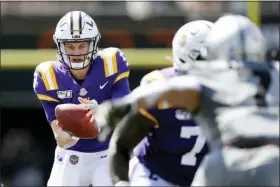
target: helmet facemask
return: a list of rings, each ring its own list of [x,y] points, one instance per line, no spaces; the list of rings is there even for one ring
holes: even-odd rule
[[[99,33],[96,37],[87,39],[74,39],[68,40],[70,39],[65,40],[61,39],[56,39],[55,41],[57,45],[58,51],[58,55],[59,61],[63,63],[69,68],[74,70],[78,70],[83,69],[89,66],[94,58],[96,57],[98,50],[98,43],[100,38],[100,34]],[[68,43],[74,43],[77,42],[88,42],[88,51],[84,53],[78,54],[71,54],[66,52],[67,50],[65,46]],[[75,57],[77,57],[78,62],[75,62]],[[79,58],[82,57],[82,59]]]
[[[182,46],[177,53],[179,55],[175,56],[174,54],[174,66],[176,70],[179,74],[187,74],[187,73],[189,69],[198,59],[201,55],[200,54],[200,50],[197,50],[194,48],[189,49],[186,45],[186,47]],[[199,49],[199,47],[197,48],[198,49]]]

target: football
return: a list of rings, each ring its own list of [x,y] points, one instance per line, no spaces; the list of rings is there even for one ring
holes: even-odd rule
[[[68,103],[70,104],[62,104],[58,105],[55,109],[55,114],[61,128],[76,137],[83,139],[88,139],[95,138],[98,136],[99,130],[95,120],[91,123],[90,120],[91,116],[87,117],[86,115],[88,111],[88,110],[84,105],[78,104],[72,104]]]

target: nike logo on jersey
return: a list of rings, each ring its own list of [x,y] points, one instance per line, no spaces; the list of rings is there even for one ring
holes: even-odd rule
[[[105,83],[106,84],[100,85],[100,89],[102,89],[107,85],[108,81]]]

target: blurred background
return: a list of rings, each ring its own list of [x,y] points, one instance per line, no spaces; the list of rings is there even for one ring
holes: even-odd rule
[[[110,47],[118,47],[123,50],[131,67],[130,85],[133,90],[139,83],[142,76],[152,70],[172,65],[169,61],[165,60],[165,56],[171,55],[171,42],[174,34],[179,27],[189,21],[203,19],[214,21],[220,16],[226,13],[235,13],[249,16],[256,24],[260,26],[266,38],[267,44],[267,60],[279,59],[279,2],[239,2],[235,1],[227,2],[200,2],[196,1],[188,2],[177,1],[155,2],[135,2],[131,1],[117,2],[26,2],[19,1],[15,2],[1,2],[1,42],[0,101],[1,111],[0,115],[1,121],[1,150],[0,154],[1,164],[1,181],[10,186],[31,186],[46,185],[53,162],[54,150],[56,145],[50,128],[47,122],[43,111],[32,89],[34,67],[41,62],[47,60],[52,60],[56,58],[56,50],[52,39],[52,35],[57,23],[61,17],[69,11],[76,10],[81,10],[92,16],[95,20],[100,30],[102,37],[99,48]]]

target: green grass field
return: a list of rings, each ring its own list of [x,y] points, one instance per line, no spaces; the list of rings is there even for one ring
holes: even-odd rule
[[[56,60],[56,49],[49,49],[45,50],[39,49],[41,50],[1,50],[1,69],[19,69],[34,68],[40,63],[44,61]],[[160,67],[171,66],[172,64],[171,62],[166,60],[164,56],[171,56],[171,49],[122,49],[129,63],[132,68],[155,68]]]

